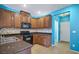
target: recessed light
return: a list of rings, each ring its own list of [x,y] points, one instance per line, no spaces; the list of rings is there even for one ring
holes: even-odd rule
[[[41,11],[36,12],[39,14],[41,14]]]
[[[22,5],[25,7],[26,7],[26,4]]]
[[[71,14],[68,13],[62,13],[64,14],[60,14],[60,16],[67,16]]]

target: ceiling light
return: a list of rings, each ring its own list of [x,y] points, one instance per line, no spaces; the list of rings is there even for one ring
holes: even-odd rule
[[[25,7],[26,7],[26,4],[22,5]]]
[[[36,12],[39,14],[41,14],[41,11]]]
[[[71,14],[68,13],[62,13],[64,14],[60,14],[60,16],[67,16]]]

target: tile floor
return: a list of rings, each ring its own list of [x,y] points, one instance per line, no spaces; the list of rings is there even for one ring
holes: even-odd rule
[[[70,50],[69,47],[69,43],[65,42],[62,42],[58,43],[55,47],[51,47],[51,46],[46,48],[46,47],[36,44],[32,47],[32,54],[78,54],[78,53]]]

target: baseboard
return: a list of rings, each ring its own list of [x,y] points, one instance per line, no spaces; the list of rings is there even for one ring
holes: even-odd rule
[[[61,41],[59,42],[70,43],[67,41]]]
[[[54,47],[56,45],[52,44],[51,46]]]
[[[79,51],[71,50],[70,48],[70,50],[79,54]]]

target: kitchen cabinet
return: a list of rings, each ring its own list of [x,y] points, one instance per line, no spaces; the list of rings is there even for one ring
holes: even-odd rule
[[[37,18],[32,18],[31,21],[32,28],[39,28],[39,19]]]
[[[39,19],[39,23],[38,21],[39,25],[39,28],[44,28],[44,17],[40,18]]]
[[[3,27],[2,23],[3,25],[3,19],[2,21],[3,17],[3,11],[4,10],[0,9],[0,27]]]
[[[13,21],[14,17],[14,13],[10,11],[2,9],[0,9],[0,27],[10,28],[14,26],[14,22]]]
[[[44,22],[43,18],[32,18],[31,21],[32,28],[39,29],[40,28],[44,28],[44,24],[43,20]]]
[[[33,44],[38,44],[39,40],[40,39],[36,37],[38,37],[38,34],[33,34]]]
[[[20,15],[21,22],[27,23],[31,23],[31,18],[30,13],[22,11],[21,10]]]
[[[32,28],[51,28],[52,26],[52,19],[50,15],[47,15],[47,16],[39,18],[32,18],[31,20]]]
[[[21,24],[22,22],[26,23],[30,23],[31,22],[31,18],[30,14],[23,11],[21,11],[20,14],[16,13],[15,16],[15,28],[21,28]]]
[[[49,34],[41,34],[37,33],[39,34],[33,34],[33,44],[38,44],[48,47],[51,45],[51,35]]]
[[[15,17],[14,19],[15,15],[15,12],[11,12],[10,10],[11,15],[10,13],[11,19],[10,18],[11,23],[10,21],[11,27],[9,28],[15,28]],[[9,27],[8,25],[7,27]]]
[[[15,23],[15,28],[21,28],[21,23],[20,14],[15,14],[15,18],[14,23],[15,21],[14,25]]]
[[[52,20],[51,15],[47,15],[49,16],[45,16],[44,19],[44,28],[51,28],[52,26]]]
[[[9,28],[21,28],[21,23],[23,22],[27,23],[31,23],[31,17],[29,13],[22,11],[20,13],[16,13],[8,10],[0,9],[0,27]]]

